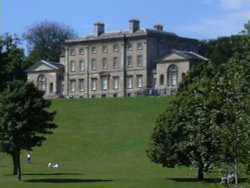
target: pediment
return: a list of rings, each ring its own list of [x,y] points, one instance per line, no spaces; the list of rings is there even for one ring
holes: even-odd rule
[[[58,68],[49,63],[45,61],[42,61],[38,62],[34,64],[30,67],[28,68],[26,72],[37,72],[50,71],[57,70]]]
[[[188,59],[180,55],[175,53],[172,53],[164,57],[160,60],[161,62],[168,61],[177,61],[186,60]]]

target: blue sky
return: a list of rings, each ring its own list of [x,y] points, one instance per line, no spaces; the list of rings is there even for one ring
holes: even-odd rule
[[[105,28],[106,32],[113,31],[128,30],[128,20],[136,18],[141,21],[141,28],[151,28],[156,24],[162,24],[165,31],[173,32],[181,36],[199,39],[212,39],[221,36],[226,36],[239,33],[243,28],[243,24],[250,20],[250,0],[123,0],[60,0],[0,0],[2,9],[1,14],[1,33],[15,33],[20,36],[26,31],[28,27],[37,22],[45,20],[54,21],[70,26],[82,37],[93,32],[93,25],[96,21],[105,23]]]

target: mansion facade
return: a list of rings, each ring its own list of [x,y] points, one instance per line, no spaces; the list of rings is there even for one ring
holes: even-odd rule
[[[112,32],[105,33],[105,26],[102,22],[94,24],[94,33],[83,38],[70,40],[65,40],[65,50],[60,59],[60,63],[55,63],[44,61],[37,62],[27,70],[28,76],[28,80],[33,81],[36,86],[45,92],[45,96],[50,97],[61,95],[68,96],[88,98],[113,97],[120,97],[144,95],[154,95],[156,90],[159,95],[170,95],[176,91],[179,83],[188,71],[197,64],[209,60],[197,54],[198,48],[198,40],[181,37],[173,33],[164,31],[162,25],[155,25],[153,29],[148,29],[140,28],[140,21],[136,20],[129,20],[129,27],[128,31]]]

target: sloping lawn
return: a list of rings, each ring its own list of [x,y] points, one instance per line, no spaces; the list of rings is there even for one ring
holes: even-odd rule
[[[30,165],[25,163],[26,151],[22,152],[22,162],[23,182],[17,182],[15,177],[11,175],[12,169],[11,157],[0,153],[0,188],[89,188],[167,188],[178,187],[182,188],[217,187],[225,187],[219,183],[215,183],[212,175],[207,175],[208,182],[196,182],[196,169],[180,167],[173,169],[167,169],[153,163],[147,158],[145,150],[149,145],[150,138],[156,119],[161,112],[163,112],[171,98],[161,97],[154,98],[147,97],[143,98],[128,98],[106,99],[72,99],[64,100],[62,99],[54,100],[51,109],[57,111],[56,123],[60,126],[54,132],[40,148],[35,148],[32,154],[32,162]],[[48,162],[55,162],[61,166],[57,169],[48,168]],[[250,187],[247,183],[239,185],[241,187]]]

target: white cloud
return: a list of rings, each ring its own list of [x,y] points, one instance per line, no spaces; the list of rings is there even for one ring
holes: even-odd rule
[[[208,39],[212,38],[216,38],[220,36],[226,36],[234,34],[238,34],[243,28],[244,23],[245,23],[249,20],[250,16],[250,9],[247,9],[243,11],[234,12],[221,17],[220,18],[216,17],[212,17],[201,20],[190,26],[183,27],[182,29],[187,33],[191,33],[192,35],[196,34],[200,38]]]
[[[230,10],[237,9],[243,9],[247,7],[250,7],[250,0],[219,0],[219,2],[220,6],[224,9],[232,9]]]

